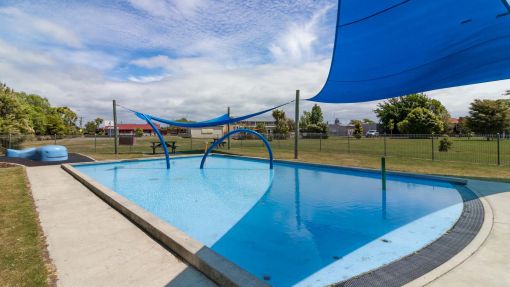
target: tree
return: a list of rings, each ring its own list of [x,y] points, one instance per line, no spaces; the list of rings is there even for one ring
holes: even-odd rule
[[[75,134],[79,132],[76,123],[77,117],[76,113],[67,107],[60,107],[56,108],[52,107],[47,99],[40,96],[21,92],[17,92],[8,87],[4,84],[0,83],[0,133],[16,133],[44,135],[45,134]]]
[[[376,123],[372,120],[367,118],[365,118],[361,121],[366,124],[371,124]]]
[[[23,102],[21,98],[14,92],[4,84],[0,84],[0,133],[7,134],[7,133],[14,134],[33,134],[34,132],[30,118],[30,108],[27,104]]]
[[[85,125],[85,129],[84,133],[90,135],[92,135],[96,133],[97,129],[96,123],[93,121],[87,121]]]
[[[319,105],[315,104],[310,112],[304,110],[303,116],[301,116],[299,124],[301,132],[314,133],[327,133],[327,126],[325,122],[324,124],[323,118],[323,114],[321,109]]]
[[[277,109],[273,110],[272,115],[275,120],[275,128],[274,133],[286,136],[288,134],[289,130],[288,122],[286,118],[285,112],[282,110]]]
[[[142,129],[139,127],[137,127],[134,131],[134,135],[137,137],[142,137],[144,133]]]
[[[96,129],[100,128],[98,127],[105,121],[101,118],[97,118],[94,120],[95,126],[96,124]]]
[[[440,119],[443,126],[443,131],[447,126],[448,120],[450,116],[446,108],[437,100],[429,98],[427,95],[421,93],[419,94],[413,94],[401,97],[393,98],[378,104],[378,107],[374,111],[379,119],[380,123],[386,128],[388,133],[393,133],[397,128],[399,123],[405,120],[411,111],[417,108],[422,108],[430,111]]]
[[[444,122],[436,115],[431,111],[425,108],[418,107],[412,110],[403,121],[399,122],[397,126],[400,133],[411,134],[431,134],[433,133],[438,134],[444,132]]]
[[[267,133],[267,129],[265,124],[261,122],[258,122],[256,125],[255,130],[260,133],[264,134]]]
[[[358,121],[354,123],[354,128],[353,135],[354,135],[356,139],[360,139],[362,137],[363,133],[363,129],[361,121]]]
[[[476,99],[471,104],[468,118],[466,116],[467,125],[473,132],[483,134],[491,134],[502,133],[510,127],[510,104],[508,100],[484,100]]]

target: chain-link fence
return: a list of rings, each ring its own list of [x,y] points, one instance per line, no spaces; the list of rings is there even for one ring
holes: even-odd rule
[[[337,154],[358,154],[412,158],[439,161],[447,161],[510,166],[510,140],[509,136],[489,135],[452,135],[448,136],[436,135],[383,135],[354,137],[356,136],[334,136],[325,134],[309,133],[301,133],[298,148],[300,154],[306,153]],[[70,152],[80,153],[92,156],[96,154],[114,154],[114,137],[94,135],[45,136],[23,135],[0,135],[0,143],[1,149],[12,148],[16,149],[51,144],[58,144],[66,146]],[[162,150],[158,138],[154,136],[147,136],[137,137],[133,135],[119,135],[119,141],[118,152],[122,154],[162,154]],[[265,148],[262,142],[252,135],[240,133],[233,136],[230,141],[218,146],[217,151],[236,153],[242,153],[246,151],[264,156]],[[217,139],[213,138],[193,138],[184,136],[168,135],[164,137],[168,144],[170,152],[181,153],[201,153]],[[294,135],[290,133],[285,135],[279,134],[265,134],[276,154],[293,153],[294,147]]]

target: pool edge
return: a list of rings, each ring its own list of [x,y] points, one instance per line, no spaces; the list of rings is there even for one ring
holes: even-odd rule
[[[60,166],[72,176],[109,205],[138,226],[159,242],[174,252],[189,264],[201,272],[220,286],[247,286],[251,287],[268,286],[267,284],[206,246],[192,238],[177,228],[167,223],[115,192],[105,187],[101,184],[74,168],[71,164],[64,164]]]

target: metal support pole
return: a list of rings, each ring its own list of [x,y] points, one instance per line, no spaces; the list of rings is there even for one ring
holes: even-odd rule
[[[227,139],[227,147],[229,151],[231,147],[230,135]],[[228,123],[227,126],[227,133],[230,133],[230,123]],[[229,119],[230,117],[230,107],[228,107],[227,112]]]
[[[382,189],[385,190],[386,190],[386,171],[385,156],[381,157],[381,171],[382,185]]]
[[[11,133],[9,133],[8,138],[8,148],[11,149],[12,148],[11,139],[12,136]]]
[[[97,132],[95,132],[94,135],[94,152],[97,153]]]
[[[54,143],[56,146],[57,142],[57,136],[58,135],[54,134]]]
[[[294,145],[294,159],[298,159],[298,148],[299,128],[299,106],[300,90],[296,90],[295,109],[295,125],[294,130],[295,128],[294,134],[295,132]]]
[[[497,136],[497,164],[500,165],[501,165],[500,149],[500,133],[498,133]]]
[[[113,111],[114,129],[114,153],[117,154],[118,154],[118,138],[117,121],[116,104],[116,100],[113,100]]]

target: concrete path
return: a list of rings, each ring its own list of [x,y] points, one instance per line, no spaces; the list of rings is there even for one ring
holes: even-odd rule
[[[46,166],[44,167],[28,167],[27,171],[42,227],[47,238],[49,254],[56,267],[59,286],[216,286],[198,271],[184,263],[148,236],[132,223],[105,203],[58,166]]]
[[[435,270],[412,282],[407,286],[429,286],[434,287],[445,286],[452,287],[477,286],[506,287],[510,286],[510,184],[478,181],[470,180],[467,186],[472,190],[478,193],[485,202],[490,208],[485,214],[485,221],[479,233],[472,243],[451,260],[442,265]],[[462,261],[457,261],[460,257]]]

